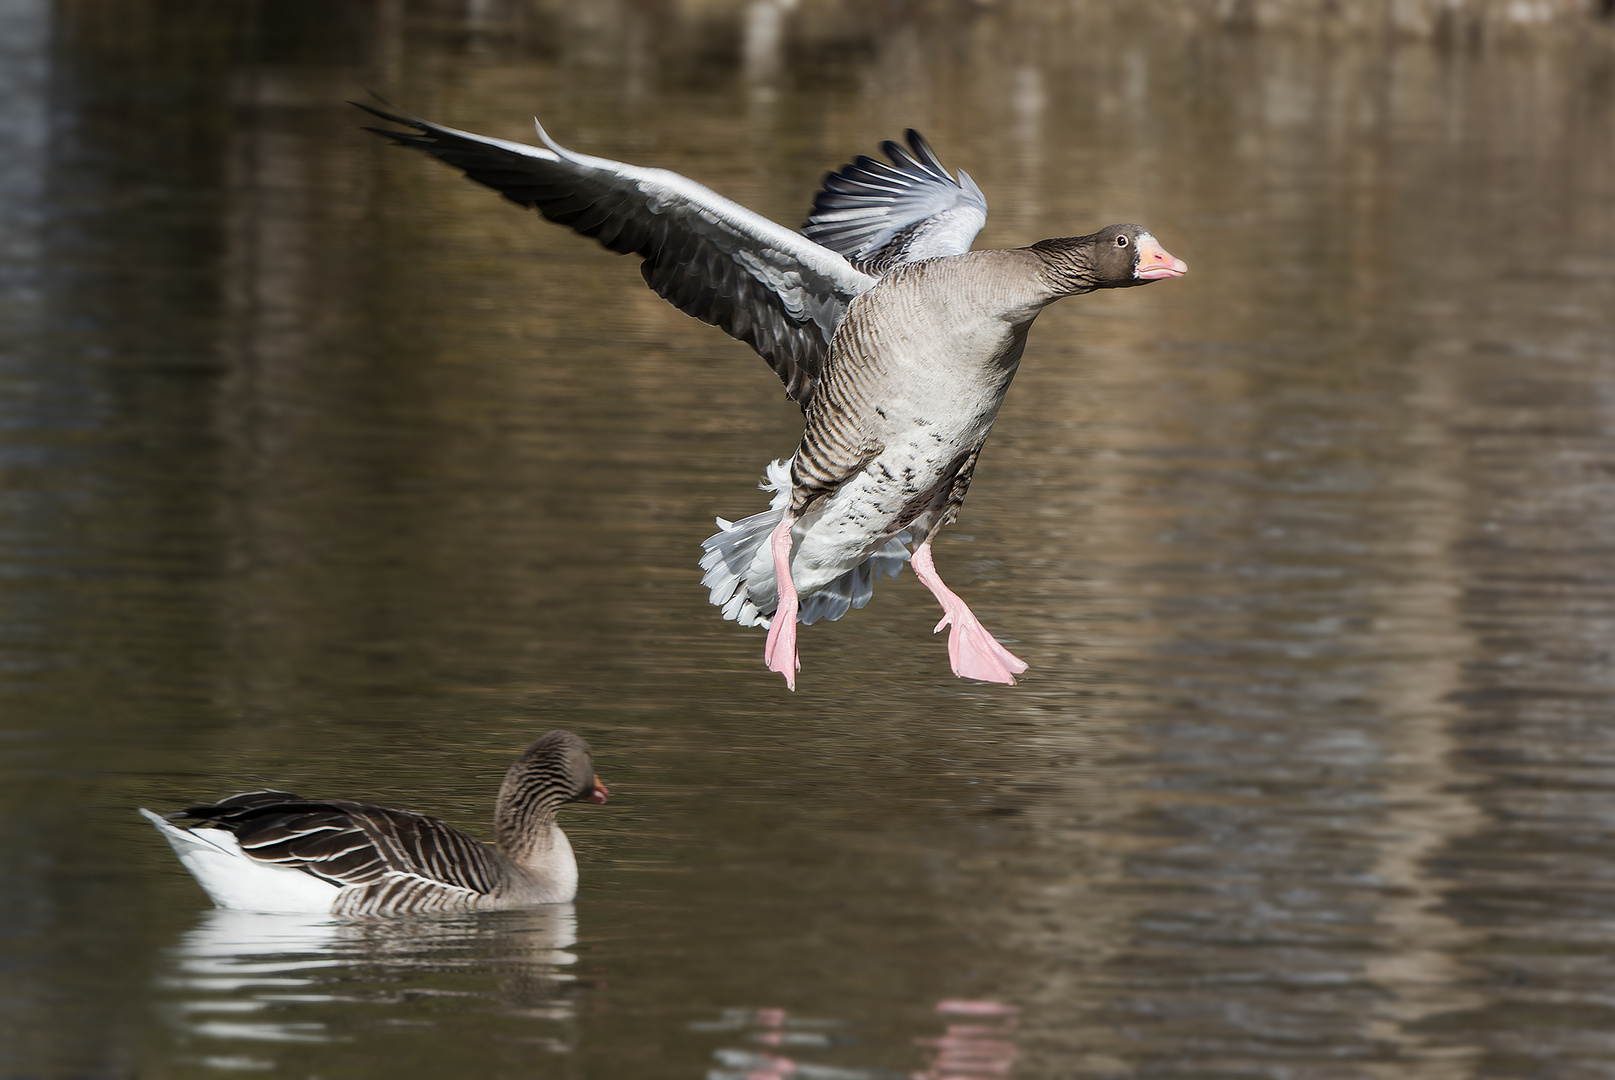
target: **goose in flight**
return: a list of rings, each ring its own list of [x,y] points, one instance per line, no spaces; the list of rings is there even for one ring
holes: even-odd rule
[[[954,674],[1009,685],[1027,665],[997,642],[937,573],[931,550],[936,534],[956,518],[980,453],[1022,355],[1028,330],[1041,309],[1059,298],[1183,276],[1187,269],[1138,224],[1121,224],[1011,250],[969,250],[986,219],[986,198],[965,172],[950,176],[924,138],[910,129],[906,148],[886,141],[887,164],[864,156],[828,175],[800,234],[775,223],[679,174],[580,154],[561,147],[538,125],[542,148],[451,129],[380,105],[354,104],[395,127],[367,129],[436,157],[511,200],[621,253],[639,254],[646,284],[681,310],[749,344],[774,369],[807,418],[795,455],[769,465],[763,489],[774,493],[769,510],[734,522],[718,519],[721,531],[704,542],[703,583],[727,620],[768,627],[764,661],[794,689],[798,668],[795,626],[838,617],[867,603],[880,573],[894,576],[906,561],[942,606]]]
[[[568,802],[606,803],[609,790],[595,777],[589,744],[571,732],[555,729],[538,738],[508,769],[495,808],[496,843],[493,847],[439,820],[417,813],[338,799],[317,801],[280,791],[254,791],[171,815],[199,823],[186,829],[143,807],[140,811],[165,837],[183,864],[218,907],[245,911],[319,913],[352,916],[504,909],[573,901],[577,891],[578,869],[571,844],[556,822],[556,810]]]

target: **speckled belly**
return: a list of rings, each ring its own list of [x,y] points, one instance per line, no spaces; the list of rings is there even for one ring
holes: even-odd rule
[[[861,562],[904,529],[917,524],[928,526],[932,513],[945,506],[952,483],[961,463],[985,436],[985,431],[945,432],[932,428],[924,429],[920,437],[889,448],[843,482],[833,494],[816,505],[798,522],[793,532],[797,541],[791,565],[793,581],[804,595],[832,581]]]

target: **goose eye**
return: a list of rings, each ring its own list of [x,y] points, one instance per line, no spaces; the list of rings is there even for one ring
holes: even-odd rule
[[[1115,239],[1116,245],[1120,248],[1126,248],[1129,243],[1129,238],[1124,234],[1118,234]]]

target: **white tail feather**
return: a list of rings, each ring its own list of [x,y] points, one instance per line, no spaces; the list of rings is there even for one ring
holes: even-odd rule
[[[760,488],[773,493],[769,510],[734,522],[716,518],[720,532],[703,541],[702,584],[710,590],[710,603],[720,607],[724,618],[745,626],[770,626],[772,605],[766,613],[752,601],[751,594],[773,597],[777,592],[771,568],[753,581],[750,572],[759,550],[782,517],[790,500],[791,483],[788,459],[771,462]],[[803,597],[797,621],[807,626],[821,619],[837,620],[852,608],[863,608],[871,599],[874,585],[882,574],[895,578],[910,556],[906,546],[912,535],[904,530],[863,561],[827,585]]]
[[[168,841],[183,865],[219,908],[266,912],[330,913],[339,887],[300,870],[259,861],[244,853],[232,832],[211,828],[181,829],[155,813],[141,807],[139,811]]]

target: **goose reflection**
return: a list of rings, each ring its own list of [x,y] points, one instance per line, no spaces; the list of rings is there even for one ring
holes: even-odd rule
[[[915,1080],[972,1080],[1009,1077],[1016,1055],[1015,1033],[1020,1009],[1015,1006],[989,1000],[944,1000],[937,1005],[937,1012],[947,1022],[943,1036],[917,1040],[918,1044],[932,1050],[933,1058],[926,1070],[915,1075]]]
[[[945,1026],[942,1035],[915,1038],[913,1043],[927,1052],[923,1070],[905,1074],[888,1069],[839,1066],[804,1060],[804,1054],[852,1044],[854,1040],[837,1030],[846,1026],[842,1021],[793,1016],[780,1007],[725,1009],[718,1020],[690,1023],[691,1031],[744,1033],[745,1041],[768,1049],[720,1048],[713,1053],[722,1068],[708,1071],[707,1080],[976,1080],[1008,1080],[1017,1054],[1015,1038],[1020,1007],[992,1000],[949,999],[939,1002],[935,1009]]]
[[[518,911],[442,917],[341,920],[327,916],[211,910],[174,946],[161,979],[165,1011],[177,1037],[200,1050],[194,1063],[231,1070],[276,1068],[292,1044],[356,1044],[361,1051],[371,1029],[434,1028],[465,1012],[524,1018],[543,1024],[520,1041],[557,1052],[572,1051],[574,1008],[568,996],[578,930],[575,908],[568,903]]]

